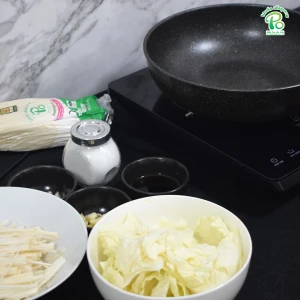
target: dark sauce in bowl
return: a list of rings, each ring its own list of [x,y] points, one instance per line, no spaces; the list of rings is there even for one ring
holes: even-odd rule
[[[174,178],[161,174],[157,174],[153,175],[148,175],[142,176],[136,179],[132,185],[132,187],[141,191],[151,193],[163,193],[174,190],[180,186],[180,183]]]

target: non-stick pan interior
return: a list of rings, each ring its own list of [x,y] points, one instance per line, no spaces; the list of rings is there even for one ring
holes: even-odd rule
[[[171,17],[160,23],[150,31],[145,40],[145,51],[147,58],[151,60],[164,71],[181,80],[208,87],[227,90],[250,91],[257,91],[277,89],[300,84],[300,14],[289,11],[289,19],[283,17],[285,36],[266,36],[268,26],[260,15],[266,7],[253,5],[219,5],[188,11]]]

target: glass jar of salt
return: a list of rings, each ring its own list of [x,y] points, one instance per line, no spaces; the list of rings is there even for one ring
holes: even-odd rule
[[[104,185],[110,182],[115,177],[119,170],[121,162],[120,154],[119,150],[110,133],[110,126],[106,122],[99,120],[84,120],[74,124],[71,129],[71,137],[64,149],[63,156],[63,164],[66,169],[73,173],[77,179],[79,184],[84,185]]]

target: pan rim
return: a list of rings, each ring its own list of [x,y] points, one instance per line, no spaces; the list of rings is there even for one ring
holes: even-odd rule
[[[151,58],[148,52],[147,47],[148,41],[151,35],[158,27],[172,19],[187,13],[200,10],[204,10],[210,8],[235,7],[255,7],[264,9],[273,5],[257,4],[253,3],[229,3],[227,4],[222,4],[208,5],[185,10],[172,15],[165,18],[160,21],[150,28],[145,37],[143,43],[143,48],[144,54],[149,64],[149,62],[164,75],[169,77],[181,83],[187,84],[191,86],[213,91],[219,91],[239,93],[261,93],[285,91],[295,88],[300,87],[300,81],[299,84],[292,85],[276,88],[262,89],[248,90],[236,89],[220,88],[199,84],[193,81],[187,80],[180,77],[172,74],[161,67]],[[296,14],[300,18],[300,12],[293,9],[285,9],[291,14]]]

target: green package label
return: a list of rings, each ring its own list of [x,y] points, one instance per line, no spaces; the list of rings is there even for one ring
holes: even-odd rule
[[[68,107],[69,111],[70,109],[69,114],[75,114],[80,120],[93,119],[104,120],[106,116],[107,110],[99,106],[96,96],[88,96],[75,100],[71,100],[62,98],[58,98]]]

